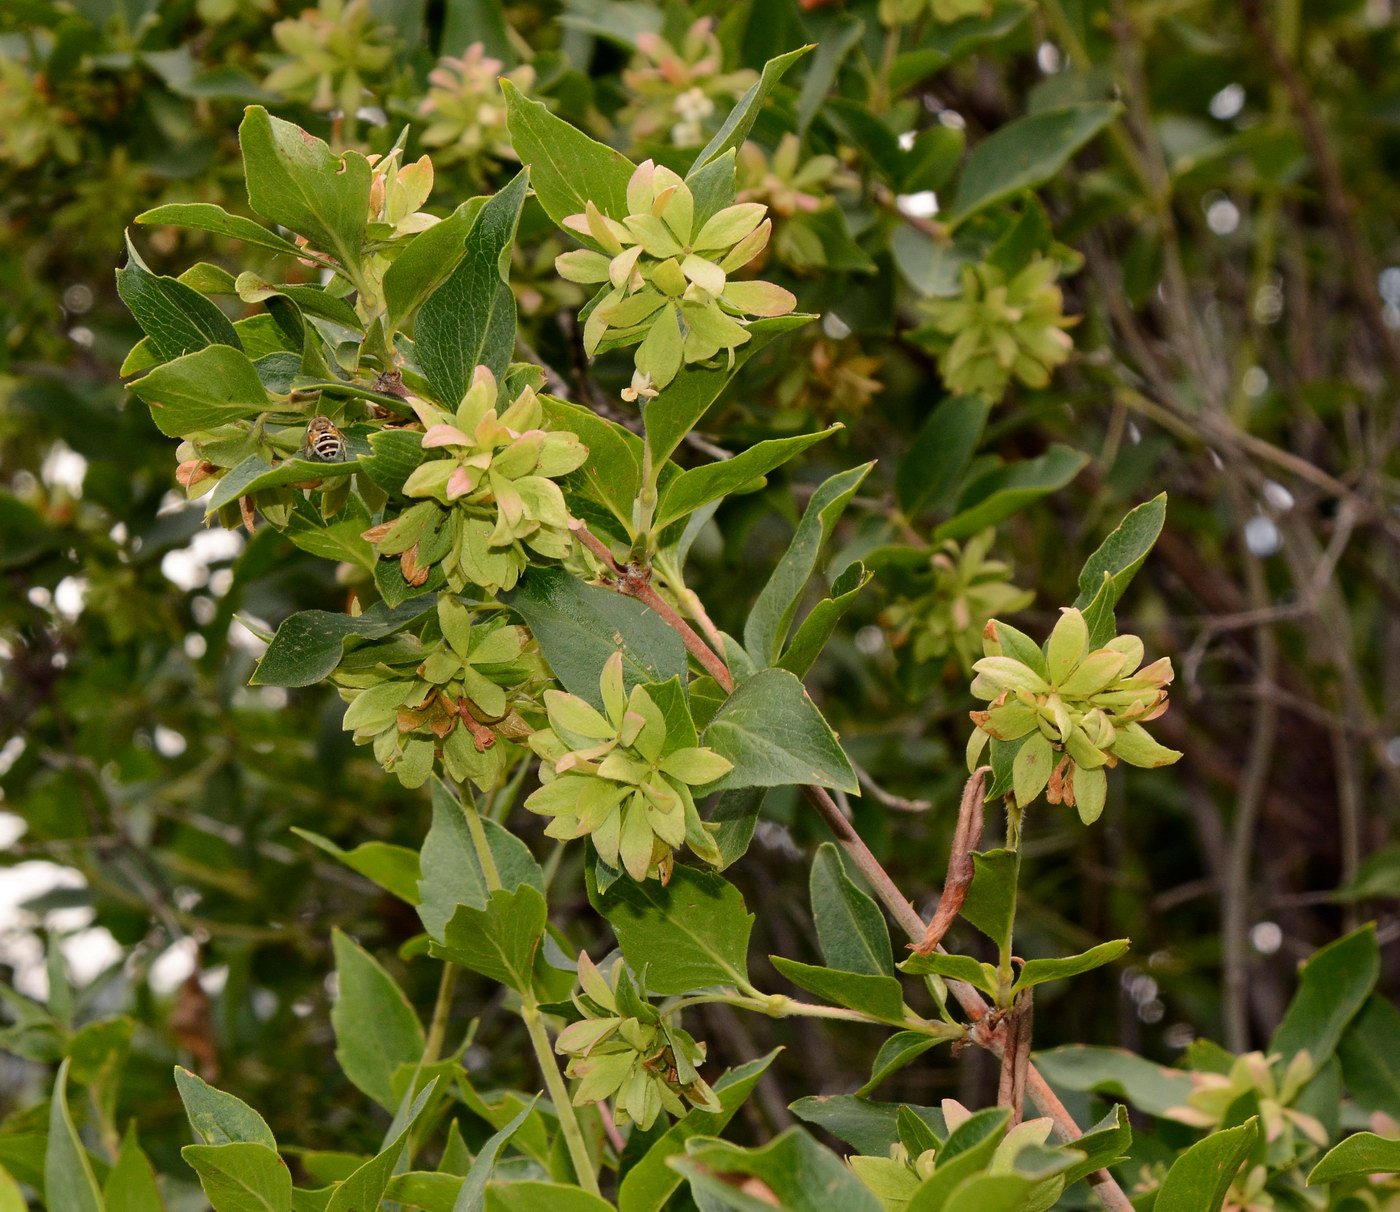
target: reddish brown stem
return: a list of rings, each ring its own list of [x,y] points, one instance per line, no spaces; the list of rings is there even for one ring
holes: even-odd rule
[[[920,942],[928,931],[925,922],[898,888],[825,788],[807,785],[800,788],[806,799],[814,806],[839,845],[856,866],[884,906],[912,942]],[[731,692],[734,682],[725,662],[651,586],[645,574],[632,567],[622,568],[605,545],[579,521],[571,528],[616,576],[615,589],[654,609],[681,637],[687,648],[725,690]],[[1041,1113],[1051,1118],[1059,1135],[1068,1142],[1083,1135],[1066,1108],[1029,1060],[1027,1047],[1022,1085]],[[1105,1212],[1132,1212],[1132,1204],[1108,1170],[1098,1170],[1087,1178]],[[977,989],[963,982],[947,980],[946,985],[970,1020],[977,1024],[988,1016],[990,1008]],[[999,1031],[973,1031],[969,1036],[1001,1058],[1005,1051],[1005,1036]],[[984,772],[976,771],[968,783],[980,780]]]
[[[984,822],[984,776],[991,767],[981,767],[975,771],[966,783],[960,806],[958,823],[949,858],[948,873],[938,905],[921,941],[910,949],[920,954],[928,954],[935,950],[961,910],[975,872],[972,854],[980,843]]]

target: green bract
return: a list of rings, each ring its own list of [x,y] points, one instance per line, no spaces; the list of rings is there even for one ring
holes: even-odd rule
[[[527,809],[553,818],[544,832],[562,840],[590,835],[601,859],[612,868],[620,867],[638,881],[655,876],[667,881],[674,862],[674,850],[685,844],[702,859],[717,865],[721,860],[712,836],[698,813],[690,787],[711,783],[733,769],[731,761],[710,750],[677,739],[667,717],[644,687],[634,685],[629,696],[624,687],[621,652],[608,659],[600,681],[604,714],[576,695],[550,690],[544,694],[550,727],[531,736],[530,747],[540,756],[543,785],[526,800]]]
[[[924,305],[931,324],[922,334],[937,350],[940,373],[950,391],[960,394],[980,393],[994,400],[1002,395],[1013,378],[1031,387],[1045,387],[1053,369],[1066,360],[1074,343],[1064,330],[1075,322],[1063,315],[1063,294],[1054,283],[1060,269],[1055,261],[1038,256],[1012,277],[994,265],[983,263],[964,266],[960,298],[930,300]]]
[[[1085,1154],[1070,1147],[1047,1144],[1054,1123],[1048,1118],[1029,1119],[1006,1131],[1005,1119],[988,1134],[961,1143],[972,1147],[960,1149],[954,1144],[956,1132],[974,1116],[960,1102],[945,1098],[941,1107],[950,1138],[915,1153],[902,1141],[891,1146],[887,1156],[853,1155],[847,1160],[851,1168],[878,1197],[887,1212],[903,1212],[916,1192],[944,1168],[945,1175],[957,1166],[957,1183],[966,1185],[977,1175],[1034,1174],[1040,1181],[1027,1184],[1016,1212],[1044,1212],[1055,1204],[1066,1185],[1062,1172],[1083,1159]],[[996,1113],[980,1112],[979,1120],[985,1120]]]
[[[503,61],[486,55],[481,42],[470,45],[461,57],[444,57],[430,74],[428,94],[417,112],[430,123],[420,136],[425,146],[441,149],[437,158],[444,165],[461,161],[469,164],[474,171],[480,172],[488,160],[516,159],[506,126],[506,110],[501,100],[499,80],[505,78],[525,93],[534,85],[535,70],[527,64],[502,74]]]
[[[562,493],[554,479],[580,467],[589,453],[573,433],[544,430],[541,402],[528,385],[498,417],[498,385],[490,370],[480,365],[455,414],[415,397],[413,405],[425,428],[421,446],[436,453],[412,472],[402,488],[406,496],[426,499],[392,522],[366,532],[382,556],[399,555],[404,576],[410,584],[424,584],[432,566],[440,563],[448,585],[458,592],[471,582],[489,592],[512,588],[532,559],[562,560],[571,550],[570,516]]]
[[[331,677],[348,705],[343,722],[358,744],[372,744],[376,759],[408,788],[424,784],[439,754],[448,774],[457,781],[471,780],[484,791],[495,786],[518,749],[508,742],[528,735],[530,727],[517,712],[531,701],[524,687],[546,677],[542,663],[530,650],[528,633],[497,616],[476,622],[471,611],[445,593],[438,597],[436,625],[422,636],[402,635],[361,646],[348,653]]]
[[[635,39],[638,53],[631,67],[621,75],[635,102],[620,116],[630,127],[633,138],[640,141],[666,136],[675,147],[699,147],[705,140],[706,122],[716,114],[716,99],[728,103],[736,99],[754,82],[755,74],[746,69],[726,73],[723,69],[724,51],[716,37],[711,19],[700,19],[689,27],[678,50],[657,33],[644,32]]]
[[[1007,563],[986,558],[996,535],[991,528],[969,539],[963,546],[949,539],[931,554],[926,562],[929,575],[921,579],[928,586],[926,592],[894,602],[881,618],[893,631],[896,645],[912,640],[914,657],[921,662],[955,654],[965,669],[972,669],[985,625],[996,613],[1020,611],[1030,604],[1035,595],[1010,583],[1011,569]]]
[[[589,313],[584,330],[585,349],[592,355],[605,339],[620,346],[641,342],[634,358],[637,372],[628,398],[653,395],[673,379],[683,363],[703,362],[726,350],[732,361],[734,350],[751,338],[742,318],[785,315],[795,309],[795,297],[783,288],[764,281],[730,281],[729,274],[751,262],[767,244],[772,226],[761,203],[739,203],[706,218],[698,215],[692,191],[678,174],[649,160],[635,170],[626,189],[628,215],[621,221],[605,216],[591,200],[584,212],[567,217],[564,224],[599,247],[562,254],[555,264],[567,280],[590,284],[606,284]]]
[[[393,48],[380,40],[389,31],[378,22],[367,0],[320,0],[318,7],[305,9],[297,18],[287,18],[273,26],[273,36],[287,59],[264,80],[265,87],[306,102],[319,111],[339,108],[352,115],[361,106],[365,77],[374,78],[393,61]]]
[[[1023,742],[1013,762],[1014,794],[1021,807],[1033,801],[1049,784],[1049,802],[1076,806],[1083,821],[1090,824],[1102,811],[1106,786],[1104,768],[1122,760],[1133,766],[1155,767],[1174,763],[1183,755],[1154,741],[1142,726],[1167,710],[1167,686],[1173,679],[1171,660],[1165,657],[1140,669],[1145,647],[1137,636],[1121,635],[1090,652],[1088,625],[1079,609],[1065,609],[1042,650],[1021,633],[996,620],[988,624],[984,640],[985,656],[974,664],[973,695],[991,702],[990,708],[969,713],[977,727],[968,745],[969,769],[974,765],[988,739]]]
[[[686,1114],[685,1102],[709,1112],[722,1109],[717,1096],[696,1070],[706,1056],[706,1048],[644,1000],[621,958],[615,960],[606,978],[584,953],[579,953],[578,970],[581,989],[572,998],[583,1018],[564,1029],[556,1039],[556,1051],[571,1057],[566,1073],[580,1082],[571,1101],[578,1106],[615,1097],[617,1123],[633,1121],[645,1131],[663,1110],[676,1117]]]
[[[1225,1127],[1237,1100],[1252,1096],[1260,1116],[1271,1166],[1291,1165],[1299,1148],[1326,1147],[1330,1135],[1316,1117],[1293,1106],[1317,1070],[1307,1049],[1296,1053],[1285,1067],[1279,1055],[1267,1056],[1259,1051],[1237,1056],[1227,1073],[1192,1071],[1193,1090],[1184,1105],[1167,1110],[1164,1117],[1211,1131]],[[1299,1133],[1307,1143],[1298,1140]]]

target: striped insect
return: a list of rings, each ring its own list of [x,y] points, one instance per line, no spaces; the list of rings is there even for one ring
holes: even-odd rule
[[[334,463],[346,461],[348,454],[345,436],[325,415],[318,415],[312,419],[307,427],[305,445],[309,458],[315,461]]]

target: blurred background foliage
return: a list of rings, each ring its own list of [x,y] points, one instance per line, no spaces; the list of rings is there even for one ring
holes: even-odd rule
[[[210,531],[176,488],[174,449],[124,395],[117,369],[139,333],[118,302],[112,276],[130,218],[165,201],[209,201],[246,211],[235,133],[244,105],[258,102],[342,146],[384,152],[407,123],[409,155],[433,152],[437,214],[513,175],[498,76],[635,158],[685,164],[768,58],[810,41],[818,47],[776,90],[740,159],[742,196],[771,206],[776,226],[763,271],[823,320],[754,357],[704,429],[705,456],[838,420],[846,429],[752,495],[731,500],[695,546],[690,570],[721,629],[739,631],[756,577],[782,551],[811,488],[838,466],[880,460],[845,519],[831,573],[860,558],[878,573],[807,682],[868,780],[853,817],[902,889],[936,890],[946,863],[968,726],[967,665],[993,612],[1040,637],[1075,593],[1074,571],[1129,507],[1167,489],[1167,529],[1120,613],[1120,625],[1177,662],[1176,704],[1155,733],[1187,756],[1169,775],[1118,777],[1098,829],[1039,805],[1028,820],[1025,943],[1058,953],[1126,934],[1132,954],[1037,1007],[1037,1043],[1117,1043],[1170,1063],[1199,1034],[1241,1051],[1263,1043],[1293,989],[1295,963],[1351,923],[1379,917],[1386,992],[1396,992],[1400,850],[1393,841],[1400,776],[1400,413],[1399,44],[1390,0],[1247,0],[1186,6],[1133,0],[1007,0],[969,5],[759,0],[658,4],[587,0],[322,0],[318,9],[268,0],[10,0],[0,13],[0,825],[5,835],[0,1114],[0,1160],[23,1179],[51,1070],[86,1024],[128,1015],[131,1036],[95,1048],[87,1082],[110,1082],[117,1124],[141,1109],[143,1145],[169,1171],[186,1133],[168,1072],[176,1060],[235,1090],[304,1148],[371,1148],[377,1135],[330,1061],[330,927],[342,927],[389,964],[421,1009],[431,1004],[437,966],[418,957],[416,917],[291,831],[418,847],[428,825],[427,793],[402,790],[342,733],[332,693],[247,686],[263,635],[295,609],[346,607],[334,570],[271,532]],[[727,1065],[789,1043],[745,1113],[759,1133],[786,1125],[793,1097],[853,1089],[867,1075],[864,1043],[811,1020],[758,1024],[708,1007],[703,1032]],[[604,360],[587,381],[575,314],[585,295],[552,269],[565,244],[533,203],[525,212],[513,278],[529,344],[584,401],[624,421],[628,357]],[[807,958],[806,858],[823,832],[794,794],[771,794],[750,856],[731,874],[758,915],[757,951]],[[482,1016],[469,1062],[487,1085],[531,1084],[521,1047],[468,979],[460,1012]],[[970,1055],[903,1071],[882,1098],[986,1102],[991,1073]],[[242,267],[218,238],[155,227],[135,237],[158,273],[202,259]],[[558,882],[578,939],[596,929],[568,860]],[[510,823],[544,857],[537,819],[517,811]],[[119,1089],[109,1059],[130,1048]]]

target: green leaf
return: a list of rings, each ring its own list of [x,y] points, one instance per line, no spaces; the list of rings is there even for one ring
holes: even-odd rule
[[[1080,1091],[1091,1091],[1126,1100],[1140,1110],[1153,1115],[1161,1115],[1172,1108],[1183,1105],[1194,1088],[1189,1073],[1158,1065],[1123,1049],[1080,1045],[1070,1045],[1035,1054],[1035,1061],[1043,1076],[1055,1087]]]
[[[362,536],[369,525],[369,519],[353,497],[345,515],[328,522],[307,518],[303,513],[294,513],[285,534],[299,549],[332,561],[348,563],[372,574],[376,566],[376,557],[373,548]]]
[[[1071,1148],[1083,1152],[1085,1157],[1064,1172],[1064,1183],[1068,1186],[1098,1169],[1107,1168],[1128,1158],[1132,1141],[1132,1133],[1127,1110],[1122,1104],[1115,1106],[1104,1118],[1071,1143]]]
[[[439,1081],[435,1078],[426,1084],[409,1106],[397,1116],[391,1129],[392,1137],[379,1153],[348,1176],[335,1191],[327,1205],[327,1212],[370,1212],[379,1208],[390,1181],[399,1165],[410,1133],[424,1114]],[[370,1020],[364,1025],[371,1030],[376,1025]]]
[[[261,216],[307,237],[314,248],[333,256],[353,272],[359,267],[367,220],[371,171],[367,159],[356,151],[334,154],[326,143],[291,123],[273,117],[261,106],[249,106],[239,130],[250,204]]]
[[[500,1153],[534,1110],[534,1099],[506,1124],[498,1130],[482,1145],[467,1174],[451,1212],[483,1212],[487,1184],[492,1178]]]
[[[204,505],[207,516],[226,505],[236,501],[242,496],[269,488],[347,476],[360,469],[356,462],[327,463],[297,458],[285,460],[273,466],[255,453],[228,471],[220,480]],[[368,521],[360,528],[368,529]]]
[[[0,1165],[0,1212],[28,1212],[28,1205],[16,1180],[4,1167]],[[126,1205],[120,1212],[143,1212],[142,1208],[136,1205]],[[163,1206],[159,1202],[148,1205],[154,1212],[161,1212]]]
[[[935,544],[951,539],[963,539],[1003,520],[1030,504],[1068,484],[1089,461],[1088,455],[1061,444],[1053,444],[1045,454],[1032,459],[1021,460],[978,477],[962,491],[956,515],[934,529],[932,539]]]
[[[688,1179],[694,1192],[709,1196],[719,1204],[746,1212],[765,1205],[744,1195],[732,1180],[734,1175],[750,1175],[760,1180],[777,1198],[784,1212],[882,1212],[879,1200],[833,1152],[819,1144],[800,1127],[790,1127],[765,1146],[750,1149],[722,1141],[703,1138],[689,1141],[685,1158],[673,1158],[670,1164]]]
[[[371,455],[359,458],[361,466],[369,479],[388,493],[400,496],[406,479],[425,457],[421,445],[422,434],[408,430],[382,430],[370,436]]]
[[[961,910],[962,916],[1001,948],[1009,948],[1012,928],[1014,921],[1019,862],[1017,852],[1000,849],[973,853],[974,877]]]
[[[117,292],[147,336],[151,346],[162,361],[169,361],[214,345],[242,348],[232,324],[216,304],[197,291],[174,278],[152,274],[127,236],[128,263],[116,273]]]
[[[1258,1119],[1252,1118],[1240,1126],[1214,1133],[1193,1145],[1174,1162],[1157,1194],[1152,1212],[1218,1212],[1239,1169],[1251,1152],[1258,1135]]]
[[[504,16],[502,0],[446,0],[444,7],[442,35],[438,50],[440,56],[460,57],[474,42],[481,42],[487,54],[503,61],[503,66],[510,69],[518,60],[509,25]]]
[[[337,1042],[336,1058],[342,1070],[355,1086],[388,1110],[393,1111],[400,1101],[393,1091],[392,1076],[399,1065],[418,1063],[423,1056],[425,1041],[424,1031],[409,1001],[392,978],[373,957],[337,928],[332,936],[339,990],[331,1014]]]
[[[868,463],[837,474],[823,483],[813,495],[789,546],[760,593],[745,623],[744,646],[759,667],[771,665],[778,659],[804,591],[821,553],[845,507],[873,466]]]
[[[211,1086],[189,1070],[175,1066],[174,1078],[189,1121],[196,1134],[207,1144],[254,1143],[265,1145],[269,1150],[276,1151],[276,1141],[270,1128],[260,1114],[234,1095]]]
[[[566,690],[601,708],[599,677],[608,658],[617,650],[622,653],[625,686],[669,681],[673,677],[687,678],[687,664],[684,646],[678,634],[652,610],[615,591],[587,584],[560,568],[531,567],[515,589],[500,596],[523,617],[539,643],[543,655]]]
[[[584,212],[590,199],[607,216],[620,220],[627,215],[626,186],[637,166],[622,154],[594,140],[553,114],[541,103],[526,99],[510,81],[501,81],[508,109],[508,127],[514,149],[522,162],[531,166],[531,180],[536,196],[554,224],[561,226],[565,217]]]
[[[862,974],[806,964],[779,956],[769,956],[770,960],[777,971],[795,985],[829,1002],[855,1010],[892,1023],[902,1023],[904,1019],[902,988],[899,981],[891,976]]]
[[[1060,171],[1073,155],[1117,116],[1120,106],[1112,103],[1095,102],[1036,112],[1005,125],[974,148],[965,163],[950,212],[945,221],[954,227],[975,213],[1018,192],[1039,186]]]
[[[498,890],[491,892],[484,910],[467,905],[459,905],[445,928],[443,940],[430,942],[430,955],[459,964],[519,991],[529,989],[535,953],[545,929],[547,912],[544,896],[530,884],[523,884],[512,891]]]
[[[69,1109],[67,1091],[70,1060],[64,1059],[57,1072],[49,1113],[47,1143],[44,1161],[44,1199],[48,1208],[65,1212],[104,1212],[104,1203],[89,1156],[78,1135]]]
[[[827,966],[845,971],[893,977],[894,973],[891,943],[887,923],[876,902],[848,877],[837,846],[823,842],[814,858],[809,879],[809,896],[820,949]]]
[[[1400,1052],[1394,1048],[1393,1041],[1400,1039],[1400,1010],[1383,997],[1373,994],[1349,1024],[1337,1048],[1337,1055],[1343,1069],[1344,1084],[1354,1101],[1367,1111],[1382,1111],[1394,1118],[1400,1118]]]
[[[435,609],[435,599],[424,594],[393,608],[377,603],[357,617],[319,610],[298,612],[283,621],[250,680],[251,684],[293,687],[313,685],[328,676],[340,662],[345,642],[353,636],[368,639],[383,638],[405,628]]]
[[[761,788],[743,788],[722,792],[716,797],[707,817],[709,823],[717,826],[713,839],[722,858],[718,870],[726,869],[746,853],[753,835],[768,790]],[[692,707],[696,700],[692,697]]]
[[[899,970],[908,975],[935,975],[967,983],[994,997],[998,994],[998,981],[994,971],[989,971],[990,965],[986,965],[970,956],[946,954],[935,952],[929,954],[915,953],[899,964]]]
[[[432,823],[422,848],[419,915],[429,936],[441,939],[458,904],[484,910],[488,905],[489,889],[462,805],[453,791],[436,775],[430,779],[432,798]],[[502,887],[509,892],[528,884],[543,894],[545,890],[542,872],[524,842],[507,829],[488,818],[480,818]]]
[[[761,671],[739,683],[705,730],[703,743],[733,762],[733,770],[706,788],[708,792],[743,787],[811,784],[858,794],[858,779],[834,734],[799,680],[786,670],[773,668]]]
[[[1079,593],[1073,606],[1083,611],[1089,627],[1089,645],[1091,649],[1100,647],[1115,636],[1114,607],[1147,557],[1161,532],[1166,516],[1167,494],[1163,493],[1132,510],[1086,562],[1079,576]]]
[[[1014,1174],[983,1174],[972,1178],[953,1192],[941,1206],[942,1212],[1021,1212],[1030,1205],[1028,1201],[1040,1185],[1041,1179]],[[909,1208],[924,1212],[924,1205],[911,1199]]]
[[[675,477],[661,494],[657,509],[656,526],[662,527],[682,518],[704,505],[736,492],[751,489],[769,473],[809,447],[844,427],[838,423],[818,433],[764,441],[731,458],[687,470]]]
[[[466,240],[488,198],[476,197],[462,203],[448,216],[410,239],[384,274],[383,284],[390,331],[406,327],[423,302],[456,268],[466,253]]]
[[[612,1212],[612,1206],[600,1197],[576,1187],[556,1183],[528,1181],[493,1182],[486,1186],[485,1212]]]
[[[940,1137],[947,1134],[941,1110],[935,1108],[901,1104],[876,1102],[854,1095],[807,1096],[790,1104],[790,1110],[800,1119],[818,1126],[850,1145],[859,1154],[882,1157],[898,1139],[898,1116],[902,1106],[915,1115]]]
[[[441,403],[454,409],[471,384],[476,367],[484,364],[500,381],[505,375],[515,348],[516,302],[507,281],[511,248],[529,184],[529,170],[523,170],[483,205],[465,240],[465,253],[450,275],[421,305],[415,330],[415,356]]]
[[[694,1108],[669,1128],[626,1173],[619,1187],[617,1200],[619,1212],[659,1212],[683,1180],[667,1163],[667,1159],[683,1152],[686,1142],[692,1138],[718,1135],[746,1100],[780,1050],[776,1049],[765,1056],[727,1071],[712,1086],[722,1106],[717,1113]],[[453,1212],[475,1212],[460,1209]]]
[[[239,350],[228,345],[213,345],[167,362],[127,386],[148,405],[157,428],[168,437],[180,437],[238,420],[255,417],[269,408],[267,392],[252,362]]]
[[[942,1041],[925,1033],[912,1031],[899,1031],[883,1043],[872,1065],[871,1077],[856,1093],[863,1098],[889,1076],[911,1063],[921,1055]]]
[[[292,1180],[286,1164],[273,1150],[263,1145],[247,1142],[237,1142],[220,1145],[187,1145],[181,1151],[182,1158],[198,1173],[204,1192],[215,1212],[292,1212]]]
[[[569,476],[566,482],[569,488],[585,494],[606,507],[630,537],[632,533],[632,510],[641,486],[641,439],[621,425],[598,416],[589,409],[544,396],[541,403],[550,429],[574,433],[589,451],[588,458],[584,465]]]
[[[603,892],[590,883],[590,900],[612,926],[628,965],[636,972],[645,970],[649,991],[663,995],[678,994],[713,985],[741,985],[747,980],[747,948],[753,921],[738,890],[721,877],[678,864],[666,886],[655,880],[619,879]]]
[[[1302,965],[1300,985],[1270,1043],[1268,1052],[1281,1054],[1285,1061],[1307,1049],[1315,1066],[1320,1068],[1334,1053],[1345,1029],[1370,996],[1379,974],[1379,950],[1374,922],[1369,924],[1318,950]]]
[[[975,1113],[948,1136],[938,1154],[938,1163],[933,1175],[923,1182],[910,1199],[907,1212],[941,1212],[951,1197],[974,1175],[985,1170],[1003,1136],[1010,1112],[1003,1108],[989,1108]]]
[[[732,149],[736,151],[743,145],[760,111],[775,86],[791,65],[814,48],[811,44],[771,59],[765,65],[759,78],[747,91],[730,113],[721,127],[697,157],[686,176],[688,180],[708,163]]]
[[[791,314],[785,316],[759,319],[745,327],[751,338],[737,349],[733,366],[708,367],[697,365],[687,366],[645,407],[646,440],[650,447],[655,465],[662,466],[686,436],[701,420],[736,374],[752,356],[778,338],[810,321],[812,316],[804,314]]]
[[[1358,1132],[1346,1138],[1325,1154],[1308,1175],[1307,1182],[1310,1186],[1382,1173],[1394,1173],[1400,1170],[1400,1140],[1385,1138],[1370,1132]]]
[[[825,647],[835,629],[858,595],[875,575],[858,561],[846,568],[832,584],[831,595],[817,603],[803,620],[778,661],[778,667],[786,669],[800,678],[805,676]]]
[[[140,1147],[134,1121],[125,1134],[117,1160],[108,1174],[103,1185],[104,1212],[163,1212],[165,1206],[161,1197],[152,1165]],[[0,1212],[7,1212],[3,1197],[0,1195]]]
[[[925,510],[938,511],[950,504],[980,442],[992,402],[980,395],[948,397],[939,403],[919,430],[899,464],[895,479],[896,494],[905,513],[914,517]]]
[[[350,304],[319,286],[300,284],[274,284],[266,282],[251,272],[245,272],[236,279],[237,293],[246,302],[265,302],[272,309],[278,300],[287,299],[304,315],[325,320],[351,334],[358,335],[363,332],[363,324]]]
[[[159,206],[137,216],[134,222],[144,225],[168,225],[208,232],[229,237],[247,244],[278,253],[299,257],[305,254],[296,245],[274,232],[247,218],[231,214],[218,205],[207,203],[177,203]]]
[[[1057,959],[1036,959],[1028,961],[1024,964],[1013,988],[1013,994],[1038,984],[1078,975],[1113,961],[1126,953],[1130,945],[1128,938],[1102,943],[1083,953],[1074,956]]]

